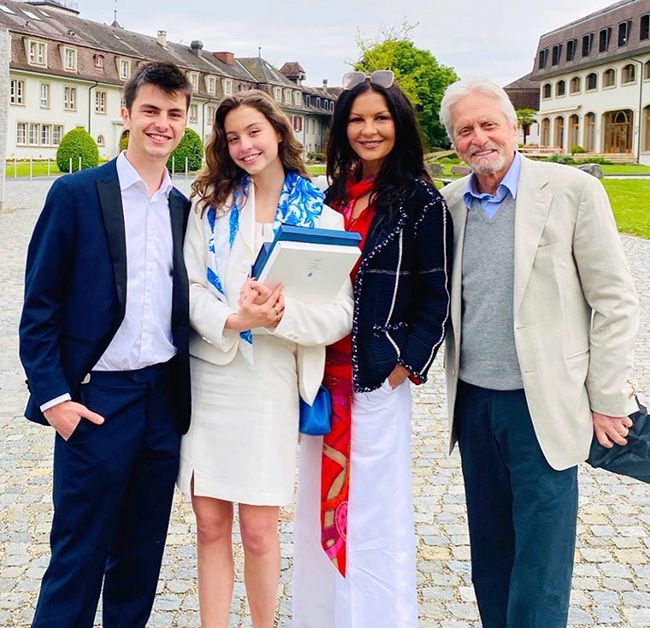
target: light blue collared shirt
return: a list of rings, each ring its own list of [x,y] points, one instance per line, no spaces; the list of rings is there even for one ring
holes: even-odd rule
[[[486,217],[490,219],[496,214],[505,199],[509,193],[515,201],[518,187],[521,165],[521,159],[519,153],[515,152],[513,160],[508,170],[499,185],[494,195],[479,192],[476,179],[476,175],[472,174],[465,187],[463,198],[466,206],[471,208],[473,199],[478,200]]]

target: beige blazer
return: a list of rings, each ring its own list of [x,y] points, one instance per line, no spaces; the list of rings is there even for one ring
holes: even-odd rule
[[[545,162],[535,162],[522,157],[520,179],[516,198],[514,264],[514,336],[525,392],[535,432],[546,459],[555,470],[566,469],[586,459],[593,434],[591,410],[616,417],[629,414],[636,409],[630,382],[638,317],[638,300],[605,190],[597,179],[574,168]],[[447,376],[451,451],[456,441],[453,418],[458,376],[461,336],[462,282],[462,256],[467,209],[463,201],[466,177],[442,189],[454,221],[454,259],[452,277],[451,327],[447,335],[445,361]]]
[[[227,303],[218,300],[208,286],[206,277],[207,247],[203,222],[205,218],[199,217],[195,200],[190,213],[184,247],[184,255],[190,286],[190,321],[193,331],[190,341],[190,354],[215,364],[229,364],[238,350],[240,339],[239,333],[225,328],[225,322],[229,315],[237,311],[237,302],[241,287],[247,277],[258,252],[255,247],[255,200],[253,186],[241,211],[239,231],[234,241],[223,282]],[[309,403],[313,402],[323,377],[326,345],[331,344],[348,334],[351,330],[353,306],[351,283],[347,282],[334,303],[324,304],[303,303],[289,297],[285,298],[285,310],[281,321],[272,333],[297,343],[297,364],[300,396]],[[318,227],[343,230],[343,219],[339,213],[325,206]]]

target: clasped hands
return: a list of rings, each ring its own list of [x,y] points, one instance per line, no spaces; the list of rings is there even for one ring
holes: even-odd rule
[[[258,327],[273,329],[278,325],[283,316],[285,305],[284,297],[282,292],[283,288],[282,283],[272,289],[249,277],[242,286],[238,300],[238,311],[229,316],[226,322],[226,328],[238,331],[243,331]]]

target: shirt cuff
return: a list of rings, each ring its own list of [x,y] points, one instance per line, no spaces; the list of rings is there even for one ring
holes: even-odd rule
[[[71,397],[69,393],[64,394],[59,396],[47,402],[40,406],[41,413],[49,409],[65,401],[70,401]]]

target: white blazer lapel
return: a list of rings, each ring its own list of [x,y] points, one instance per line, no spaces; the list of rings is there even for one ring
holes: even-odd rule
[[[452,218],[454,230],[454,250],[451,285],[451,301],[450,310],[452,327],[454,331],[454,339],[456,347],[455,355],[458,357],[460,353],[461,329],[462,295],[462,260],[467,210],[463,199],[464,189],[464,185],[459,187],[453,197],[449,199],[448,204]]]
[[[513,300],[514,314],[516,315],[523,298],[530,275],[537,250],[547,219],[553,195],[546,188],[548,181],[546,175],[539,174],[536,170],[533,163],[522,156],[521,161],[521,170],[515,207],[514,278],[514,293]]]

